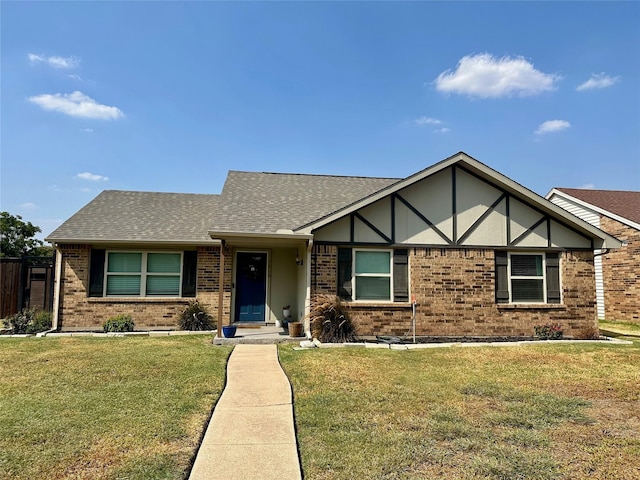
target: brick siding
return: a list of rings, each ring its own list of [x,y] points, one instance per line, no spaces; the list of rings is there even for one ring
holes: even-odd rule
[[[579,251],[563,252],[561,256],[561,276],[563,301],[562,305],[524,306],[495,304],[494,251],[489,249],[464,249],[410,248],[409,253],[410,293],[417,301],[416,335],[428,336],[533,336],[533,326],[553,322],[560,323],[566,336],[587,337],[598,331],[595,304],[595,280],[592,253]],[[409,335],[412,330],[410,303],[380,305],[349,302],[351,313],[361,335]],[[314,249],[314,264],[312,270],[312,293],[336,293],[336,273],[335,269],[337,250],[335,246],[319,246]]]
[[[111,317],[120,314],[131,314],[137,330],[152,330],[179,329],[178,319],[179,315],[192,298],[90,298],[87,294],[89,282],[89,267],[91,247],[87,245],[61,245],[63,262],[59,320],[60,330],[101,330],[104,322]],[[218,307],[219,247],[198,247],[197,298],[216,319]],[[228,265],[230,279],[230,265]]]
[[[628,245],[610,251],[602,257],[605,304],[605,316],[607,320],[633,322],[640,323],[640,231],[602,215],[600,228],[619,239],[625,241]]]

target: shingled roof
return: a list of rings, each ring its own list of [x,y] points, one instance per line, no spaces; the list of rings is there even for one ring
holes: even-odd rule
[[[103,192],[64,223],[47,237],[48,242],[113,242],[212,243],[207,231],[218,208],[219,195],[168,193],[108,190]]]
[[[208,230],[262,233],[274,233],[280,229],[291,229],[330,213],[393,183],[399,179],[296,174],[265,173],[230,171],[220,195],[126,191],[108,190],[103,192],[64,223],[46,238],[51,242],[103,242],[212,243]]]
[[[589,204],[634,222],[640,224],[640,191],[600,190],[565,188],[555,188],[557,190]]]
[[[396,178],[355,177],[342,176],[247,172],[230,171],[223,188],[219,209],[210,230],[263,233],[274,233],[280,229],[291,230],[333,212],[398,181]]]

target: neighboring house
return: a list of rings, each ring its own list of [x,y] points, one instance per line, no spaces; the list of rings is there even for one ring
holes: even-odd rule
[[[599,318],[616,321],[640,322],[640,191],[624,191],[558,188],[554,188],[547,195],[547,199],[582,219],[614,236],[624,242],[623,248],[601,252],[597,250],[595,260],[597,309]]]
[[[588,336],[597,331],[593,249],[619,247],[619,241],[467,155],[461,152],[409,177],[401,179],[240,172],[230,171],[220,195],[203,195],[114,191],[104,191],[48,237],[58,251],[55,322],[61,330],[98,329],[107,318],[118,313],[131,313],[138,329],[176,329],[178,313],[195,297],[208,307],[221,325],[233,322],[274,323],[288,304],[294,319],[304,319],[314,293],[338,294],[346,300],[362,335],[390,334],[404,335],[412,329],[412,299],[416,302],[416,334],[434,336],[531,336],[535,325],[558,321],[568,336]]]

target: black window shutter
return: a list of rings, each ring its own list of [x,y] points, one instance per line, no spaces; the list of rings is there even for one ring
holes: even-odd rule
[[[348,248],[338,248],[338,296],[343,299],[350,300],[352,299],[352,249]]]
[[[196,297],[197,265],[197,251],[185,251],[183,255],[183,266],[182,289],[182,297]]]
[[[89,297],[102,297],[103,295],[104,278],[105,256],[105,249],[92,249],[90,255],[89,287]]]
[[[507,252],[501,251],[495,251],[495,297],[496,303],[509,303],[508,273],[507,271],[508,261]]]
[[[547,296],[547,303],[559,304],[561,300],[559,265],[559,257],[558,253],[546,253],[546,274]]]
[[[394,250],[393,261],[393,282],[394,296],[393,300],[396,302],[406,302],[409,300],[408,281],[408,251],[405,249]]]

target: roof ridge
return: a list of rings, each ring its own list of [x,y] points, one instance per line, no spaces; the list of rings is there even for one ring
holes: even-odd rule
[[[377,177],[373,176],[353,175],[322,174],[308,173],[293,173],[285,172],[249,171],[229,170],[229,173],[250,173],[254,174],[298,176],[315,177],[345,178],[351,178],[375,180],[398,180],[403,178],[401,177]]]
[[[595,192],[608,192],[615,193],[613,192],[640,194],[640,191],[636,190],[628,190],[606,189],[598,189],[584,188],[562,187],[553,187],[557,190],[564,191],[572,191]]]

